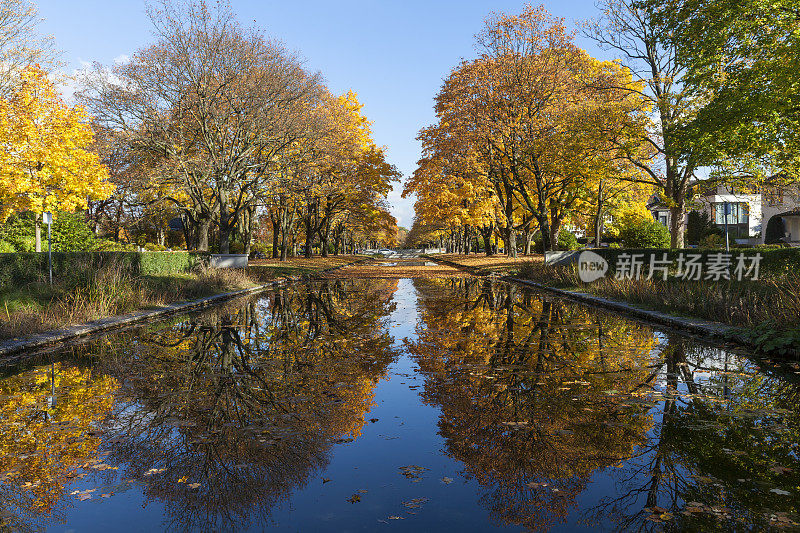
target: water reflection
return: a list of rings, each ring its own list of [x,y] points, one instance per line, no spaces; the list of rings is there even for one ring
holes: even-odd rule
[[[798,474],[798,386],[757,371],[745,359],[674,336],[656,335],[649,327],[580,306],[539,297],[511,285],[471,279],[415,280],[422,308],[417,340],[407,345],[426,377],[424,400],[441,408],[439,429],[447,444],[446,453],[464,463],[464,475],[477,481],[485,491],[481,502],[495,521],[541,531],[565,522],[568,515],[579,512],[582,525],[617,530],[698,530],[778,527],[796,525]],[[604,473],[615,481],[594,494],[596,502],[584,511],[579,509],[578,497]]]
[[[10,369],[0,383],[0,519],[7,530],[35,530],[68,525],[113,503],[134,516],[154,516],[154,527],[178,530],[243,530],[269,527],[284,504],[309,517],[303,528],[323,529],[313,513],[320,499],[298,499],[298,494],[326,476],[345,481],[355,473],[333,466],[339,443],[363,457],[389,456],[385,472],[375,474],[363,504],[348,503],[342,495],[326,513],[345,517],[333,527],[374,528],[377,520],[412,530],[457,527],[526,529],[691,530],[784,528],[796,525],[800,465],[797,456],[799,387],[784,375],[760,368],[743,357],[634,322],[488,279],[467,278],[423,279],[401,285],[416,290],[418,323],[405,339],[393,338],[391,320],[410,320],[394,311],[412,292],[396,297],[398,280],[330,280],[294,285],[153,328],[114,335],[54,356],[39,367]],[[398,400],[381,419],[398,421],[366,435],[379,399]],[[411,418],[424,420],[432,406],[436,416],[409,440],[399,428]],[[410,480],[397,475],[410,464],[429,474]],[[378,485],[396,497],[396,502],[365,501],[378,495]],[[418,466],[407,458],[411,449],[421,452],[427,462]],[[406,396],[385,389],[393,374]],[[399,507],[400,502],[425,501],[425,506]]]
[[[396,281],[368,282],[331,281],[316,285],[280,289],[262,299],[230,305],[166,329],[126,337],[121,345],[97,344],[90,349],[96,357],[92,368],[61,368],[58,389],[68,396],[59,401],[58,413],[32,427],[30,421],[22,430],[39,444],[29,447],[19,434],[4,432],[12,447],[4,454],[26,464],[8,488],[37,500],[26,507],[6,497],[20,511],[42,513],[53,500],[64,496],[63,479],[40,474],[37,461],[66,465],[85,462],[97,451],[98,437],[85,438],[100,433],[108,453],[92,481],[102,489],[86,494],[94,498],[128,489],[131,481],[141,484],[147,502],[156,499],[165,505],[164,527],[183,530],[241,529],[267,522],[271,507],[327,464],[332,443],[357,438],[373,400],[372,390],[396,355],[386,322]],[[19,411],[31,404],[27,417],[33,420],[43,391],[42,369],[2,381],[6,410]],[[41,448],[42,424],[69,442],[76,441],[82,453],[74,455],[69,448]],[[40,497],[25,484],[60,484],[61,491],[48,488]],[[94,396],[107,398],[95,408],[81,400]],[[60,416],[72,407],[87,419],[73,425],[75,410]],[[57,430],[66,416],[71,431]],[[88,431],[99,418],[103,420],[99,431]],[[4,417],[15,428],[15,418]],[[111,408],[110,392],[117,399]]]

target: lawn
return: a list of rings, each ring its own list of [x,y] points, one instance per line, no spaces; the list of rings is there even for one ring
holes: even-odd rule
[[[325,270],[338,267],[362,260],[369,260],[364,256],[344,255],[325,257],[315,256],[311,258],[299,257],[290,258],[285,261],[273,259],[250,260],[248,267],[248,275],[253,279],[264,282],[282,277],[302,276],[315,274]]]

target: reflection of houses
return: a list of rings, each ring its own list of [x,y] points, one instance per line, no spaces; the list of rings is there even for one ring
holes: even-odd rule
[[[800,247],[800,186],[796,184],[786,185],[774,184],[770,186],[769,179],[761,191],[741,190],[731,185],[712,185],[701,190],[694,200],[696,210],[708,213],[712,221],[723,230],[727,221],[729,236],[741,243],[757,244],[785,242]],[[671,218],[669,209],[655,194],[647,205],[653,215],[654,219],[669,227]]]

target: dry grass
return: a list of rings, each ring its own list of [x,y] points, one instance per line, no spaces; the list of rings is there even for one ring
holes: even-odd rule
[[[157,307],[165,304],[190,300],[249,287],[284,276],[308,275],[363,259],[358,256],[331,256],[333,257],[293,258],[284,262],[269,259],[251,262],[247,272],[230,269],[204,269],[191,273],[162,276],[134,276],[120,264],[111,264],[96,271],[89,267],[76,269],[70,275],[56,281],[56,285],[52,287],[41,281],[21,287],[5,288],[0,295],[0,339],[7,339],[130,312],[140,309]]]
[[[0,339],[7,339],[130,312],[139,309],[156,307],[169,303],[190,300],[225,292],[255,286],[244,271],[205,269],[192,273],[167,276],[152,276],[134,277],[118,264],[112,264],[95,272],[82,272],[70,279],[60,280],[52,287],[40,282],[0,293],[3,305],[0,317]]]
[[[800,325],[800,273],[795,272],[756,281],[720,281],[646,280],[618,280],[613,277],[606,277],[589,284],[580,281],[574,266],[546,266],[542,263],[529,262],[522,266],[520,276],[552,287],[574,289],[604,297],[623,301],[660,311],[722,322],[734,326],[753,327],[772,320],[786,330]]]

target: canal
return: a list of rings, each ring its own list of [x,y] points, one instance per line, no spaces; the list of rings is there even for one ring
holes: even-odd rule
[[[6,530],[89,531],[208,531],[276,529],[290,531],[640,531],[778,530],[797,528],[800,482],[798,451],[800,368],[753,359],[731,347],[717,346],[501,281],[462,276],[412,279],[330,279],[295,283],[196,314],[110,335],[3,367],[0,382],[0,520]]]

